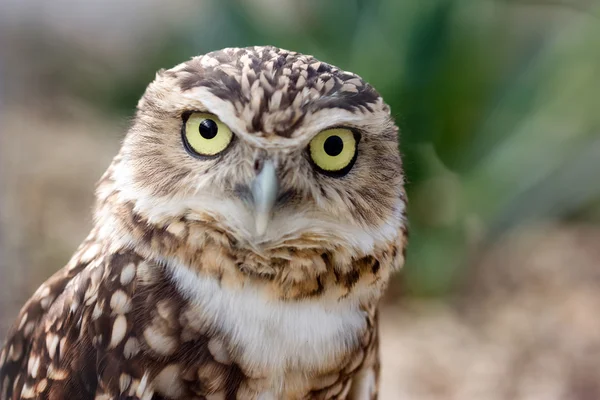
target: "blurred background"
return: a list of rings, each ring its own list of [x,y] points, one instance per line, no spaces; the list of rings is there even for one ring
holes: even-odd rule
[[[306,53],[363,76],[384,95],[400,127],[409,196],[410,244],[406,268],[396,276],[383,306],[383,399],[600,399],[600,93],[600,4],[593,0],[305,0],[138,1],[4,0],[0,4],[0,333],[1,340],[22,304],[44,279],[65,264],[90,227],[94,184],[117,151],[136,102],[158,68],[173,66],[198,54],[224,47],[269,44]]]

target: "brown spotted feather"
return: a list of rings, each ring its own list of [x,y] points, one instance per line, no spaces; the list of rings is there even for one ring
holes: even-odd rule
[[[51,400],[73,399],[90,400],[339,399],[358,400],[377,399],[380,364],[377,305],[393,271],[403,266],[407,238],[404,217],[405,197],[396,128],[380,95],[358,76],[305,55],[268,46],[223,50],[200,56],[167,71],[160,71],[138,104],[136,117],[122,148],[98,184],[95,227],[65,267],[46,281],[23,307],[0,354],[0,400],[44,399]],[[252,290],[265,309],[257,315],[291,319],[276,312],[313,307],[339,311],[353,320],[346,337],[326,336],[324,346],[342,349],[323,359],[306,360],[298,353],[277,371],[253,358],[248,346],[238,335],[245,334],[219,321],[237,309],[209,310],[209,303],[199,303],[197,291],[209,289],[234,296]],[[311,216],[313,223],[259,242],[214,208],[224,201],[235,201],[227,213],[248,206],[248,183],[257,159],[276,159],[281,181],[273,218],[289,218],[289,225],[298,224],[298,214]],[[342,117],[362,132],[357,163],[347,178],[334,179],[317,174],[308,163],[305,149],[314,126],[324,129],[323,119]],[[199,161],[187,155],[181,144],[181,115],[192,110],[217,113],[210,108],[216,107],[238,137],[239,143],[219,161]],[[339,221],[339,228],[316,229],[321,220]],[[197,280],[198,288],[186,289],[187,280]],[[194,202],[201,195],[206,209]]]

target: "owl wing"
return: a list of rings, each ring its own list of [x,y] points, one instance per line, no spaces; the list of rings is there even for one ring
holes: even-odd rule
[[[85,342],[85,339],[79,340],[80,328],[82,324],[81,313],[76,312],[75,305],[81,303],[83,295],[78,287],[80,281],[89,277],[90,267],[94,260],[86,262],[74,261],[47,280],[26,303],[20,312],[15,325],[10,332],[0,355],[0,400],[42,398],[94,398],[85,394],[94,392],[89,383],[93,374],[88,364],[82,358],[72,359],[69,368],[81,371],[77,376],[72,376],[65,367],[67,356],[72,357],[74,350],[67,347],[74,342]],[[69,397],[69,393],[81,393],[83,397]],[[80,253],[85,251],[89,244],[85,242],[80,249]],[[56,386],[55,382],[64,382]]]
[[[221,351],[218,343],[210,337],[187,312],[189,304],[180,296],[162,266],[149,263],[134,252],[128,250],[97,257],[88,262],[65,268],[44,283],[23,308],[2,352],[0,367],[0,400],[18,399],[143,400],[170,398],[200,398],[214,394],[226,399],[234,399],[244,375],[238,367],[219,357]]]
[[[111,312],[100,306],[109,294],[110,284],[104,284],[110,265],[116,259],[97,256],[85,262],[73,262],[46,281],[23,307],[0,355],[0,400],[19,399],[73,399],[90,400],[94,399],[104,383],[111,384],[116,380],[114,376],[107,377],[112,371],[107,370],[115,356],[109,352],[101,352],[102,339],[108,329],[107,318],[111,318]],[[128,289],[133,290],[133,278]],[[86,246],[77,253],[84,253]]]

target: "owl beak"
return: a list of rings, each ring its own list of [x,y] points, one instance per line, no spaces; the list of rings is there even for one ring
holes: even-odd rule
[[[278,181],[275,166],[272,161],[267,159],[262,163],[262,167],[252,183],[251,190],[254,202],[255,220],[256,233],[261,236],[265,233],[270,219],[272,209],[276,199],[278,191]]]

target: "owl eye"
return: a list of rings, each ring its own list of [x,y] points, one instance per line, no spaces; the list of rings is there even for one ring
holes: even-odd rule
[[[194,112],[184,117],[184,122],[182,132],[185,147],[191,154],[208,157],[216,156],[227,148],[233,139],[233,135],[230,129],[213,114]]]
[[[360,136],[349,129],[343,128],[334,128],[322,131],[312,139],[309,145],[309,153],[312,161],[319,171],[327,175],[342,176],[349,172],[355,162],[357,154],[357,144]]]

